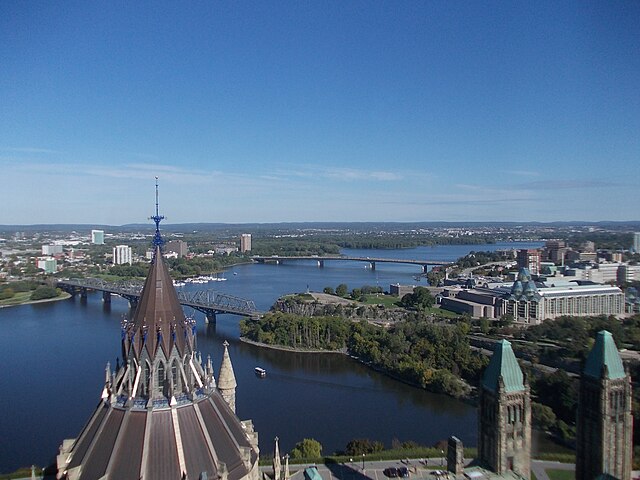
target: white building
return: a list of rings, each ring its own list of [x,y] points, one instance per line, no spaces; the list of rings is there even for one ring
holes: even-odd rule
[[[91,243],[93,244],[100,245],[104,245],[104,231],[102,230],[91,230]]]
[[[113,264],[116,265],[127,264],[131,265],[132,261],[132,250],[130,246],[124,245],[119,245],[113,248]]]
[[[52,245],[42,245],[42,255],[52,255],[59,254],[63,252],[63,245],[54,244]]]
[[[633,249],[635,253],[640,253],[640,232],[634,232],[633,237]]]
[[[251,243],[252,239],[251,234],[242,234],[240,238],[240,252],[245,253],[243,252],[251,251],[252,247]]]

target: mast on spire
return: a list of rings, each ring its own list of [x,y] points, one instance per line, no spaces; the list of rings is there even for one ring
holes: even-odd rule
[[[156,205],[156,211],[155,216],[151,216],[150,219],[154,221],[156,225],[156,231],[154,236],[153,243],[154,247],[160,247],[165,243],[160,233],[159,226],[160,223],[165,217],[159,214],[158,188],[158,175],[155,178],[156,181],[155,186],[156,202],[155,207]]]

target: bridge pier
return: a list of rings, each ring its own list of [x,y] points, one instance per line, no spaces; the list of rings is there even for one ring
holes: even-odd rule
[[[425,264],[426,265],[422,265],[422,273],[426,274],[427,272],[428,274],[429,265]]]
[[[83,287],[80,291],[80,295],[81,299],[87,300],[87,288]]]
[[[376,269],[376,263],[374,262],[369,262],[369,266],[372,271],[375,271]]]
[[[111,293],[106,291],[103,291],[102,298],[104,303],[106,304],[110,304],[111,302]]]
[[[317,262],[317,266],[320,268],[324,268],[324,261],[322,260],[318,260]]]
[[[214,324],[214,326],[217,322],[217,320],[216,313],[213,312],[205,314],[205,324]]]

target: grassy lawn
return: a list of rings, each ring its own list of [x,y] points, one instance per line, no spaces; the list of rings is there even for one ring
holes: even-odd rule
[[[398,307],[397,302],[401,301],[398,297],[389,295],[379,294],[367,294],[366,297],[366,301],[362,302],[368,305],[376,305],[380,304],[386,307]]]
[[[12,298],[0,301],[0,305],[14,305],[23,303],[29,301],[32,293],[32,291],[27,292],[17,292]]]
[[[546,472],[550,479],[551,480],[575,480],[575,471],[564,470],[552,469],[547,469]]]
[[[441,309],[437,307],[432,307],[426,311],[429,312],[427,313],[434,315],[446,318],[459,318],[460,314]]]

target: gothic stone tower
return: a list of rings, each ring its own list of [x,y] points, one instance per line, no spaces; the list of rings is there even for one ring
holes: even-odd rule
[[[631,479],[632,439],[632,423],[631,404],[632,400],[630,376],[625,372],[611,333],[603,330],[598,333],[595,344],[588,357],[581,376],[577,418],[576,480],[591,480],[602,475],[623,480]]]
[[[508,341],[503,340],[497,344],[490,362],[484,373],[480,389],[479,428],[478,454],[480,461],[490,469],[499,474],[512,471],[527,479],[530,479],[531,433],[531,417],[530,390]]]

